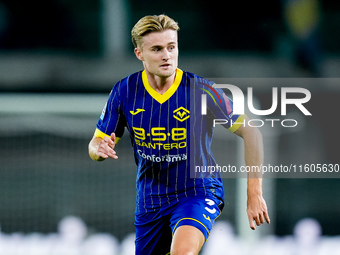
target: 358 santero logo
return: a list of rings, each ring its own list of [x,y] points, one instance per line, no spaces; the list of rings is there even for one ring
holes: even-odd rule
[[[186,128],[173,128],[167,132],[165,127],[155,127],[151,128],[150,132],[146,132],[144,128],[137,127],[133,127],[134,136],[136,145],[154,149],[162,149],[169,150],[174,148],[178,149],[181,148],[185,148],[187,145],[187,132]]]

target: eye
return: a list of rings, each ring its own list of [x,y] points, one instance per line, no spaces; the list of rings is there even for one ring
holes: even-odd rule
[[[154,47],[152,50],[153,51],[158,52],[162,49],[159,47]]]

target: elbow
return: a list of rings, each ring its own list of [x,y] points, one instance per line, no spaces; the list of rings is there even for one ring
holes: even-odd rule
[[[263,137],[261,131],[257,128],[256,127],[254,133],[255,131],[255,135],[258,139],[258,140],[262,142],[263,141]]]
[[[261,131],[260,132],[259,128],[255,127],[252,127],[250,133],[249,131],[249,136],[252,137],[257,144],[261,144],[262,146],[263,142],[263,137]]]
[[[256,138],[257,141],[258,140],[262,141],[263,139],[263,137],[261,132],[258,127],[245,126],[247,127],[242,127],[242,128],[238,134],[238,135],[244,139],[251,138],[249,137]]]

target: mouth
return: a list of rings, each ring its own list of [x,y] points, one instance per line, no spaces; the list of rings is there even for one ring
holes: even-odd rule
[[[166,68],[167,68],[171,66],[171,65],[167,63],[168,64],[164,64],[159,67]]]

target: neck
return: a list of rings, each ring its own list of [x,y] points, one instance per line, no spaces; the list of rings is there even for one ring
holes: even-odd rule
[[[154,90],[160,94],[164,94],[171,86],[174,83],[176,75],[176,72],[174,72],[174,74],[168,77],[160,77],[152,74],[145,69],[147,76],[149,84]]]

